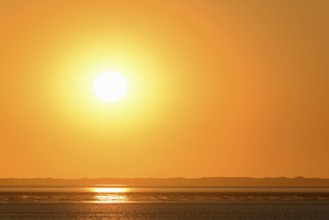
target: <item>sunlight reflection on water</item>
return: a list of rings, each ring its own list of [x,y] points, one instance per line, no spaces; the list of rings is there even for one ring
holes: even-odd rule
[[[125,195],[109,194],[97,194],[99,195],[95,195],[95,203],[123,203],[127,201],[127,197]]]
[[[124,194],[130,190],[128,188],[120,187],[96,187],[94,188],[90,188],[90,191],[96,193],[95,197],[94,195],[95,201],[93,202],[98,203],[123,203],[127,201],[127,196]]]
[[[224,202],[259,201],[329,201],[329,188],[150,188],[134,188],[122,186],[93,186],[95,187],[66,188],[0,188],[0,205],[3,203],[135,203],[144,202],[152,203],[173,202],[171,203],[192,202]]]

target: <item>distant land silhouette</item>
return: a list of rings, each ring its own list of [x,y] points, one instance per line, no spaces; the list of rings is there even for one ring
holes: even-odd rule
[[[296,177],[292,178],[281,177],[273,178],[268,177],[264,178],[238,177],[215,177],[193,178],[182,178],[177,178],[99,178],[91,179],[87,178],[75,179],[39,178],[4,178],[0,179],[0,187],[85,187],[113,185],[114,186],[141,187],[329,187],[329,179]]]

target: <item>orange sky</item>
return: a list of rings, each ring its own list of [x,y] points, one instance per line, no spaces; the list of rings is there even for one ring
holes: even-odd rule
[[[274,176],[284,176],[329,177],[329,103],[328,68],[329,46],[329,1],[325,0],[252,0],[248,1],[240,0],[174,0],[170,1],[134,0],[117,1],[103,0],[48,0],[9,0],[0,2],[0,77],[0,168],[0,177],[59,177],[68,178],[91,177],[156,177],[251,176],[255,177]],[[93,81],[103,68],[121,72],[129,82],[129,90],[127,96],[119,102],[111,104],[104,103],[95,97],[92,88]]]

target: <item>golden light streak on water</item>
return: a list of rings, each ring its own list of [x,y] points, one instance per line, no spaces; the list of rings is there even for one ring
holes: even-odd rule
[[[94,197],[96,203],[123,203],[128,201],[127,196],[124,194],[130,190],[128,188],[120,187],[94,187],[96,188],[92,188],[89,190],[96,193],[96,195]]]

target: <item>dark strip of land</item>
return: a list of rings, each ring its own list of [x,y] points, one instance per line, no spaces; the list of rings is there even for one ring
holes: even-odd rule
[[[182,178],[177,178],[98,178],[92,179],[88,178],[74,179],[39,178],[4,178],[0,179],[0,187],[73,187],[96,186],[119,186],[142,187],[216,187],[329,187],[329,179],[296,177],[292,178],[283,177],[271,178],[232,177],[215,177],[193,178]]]

